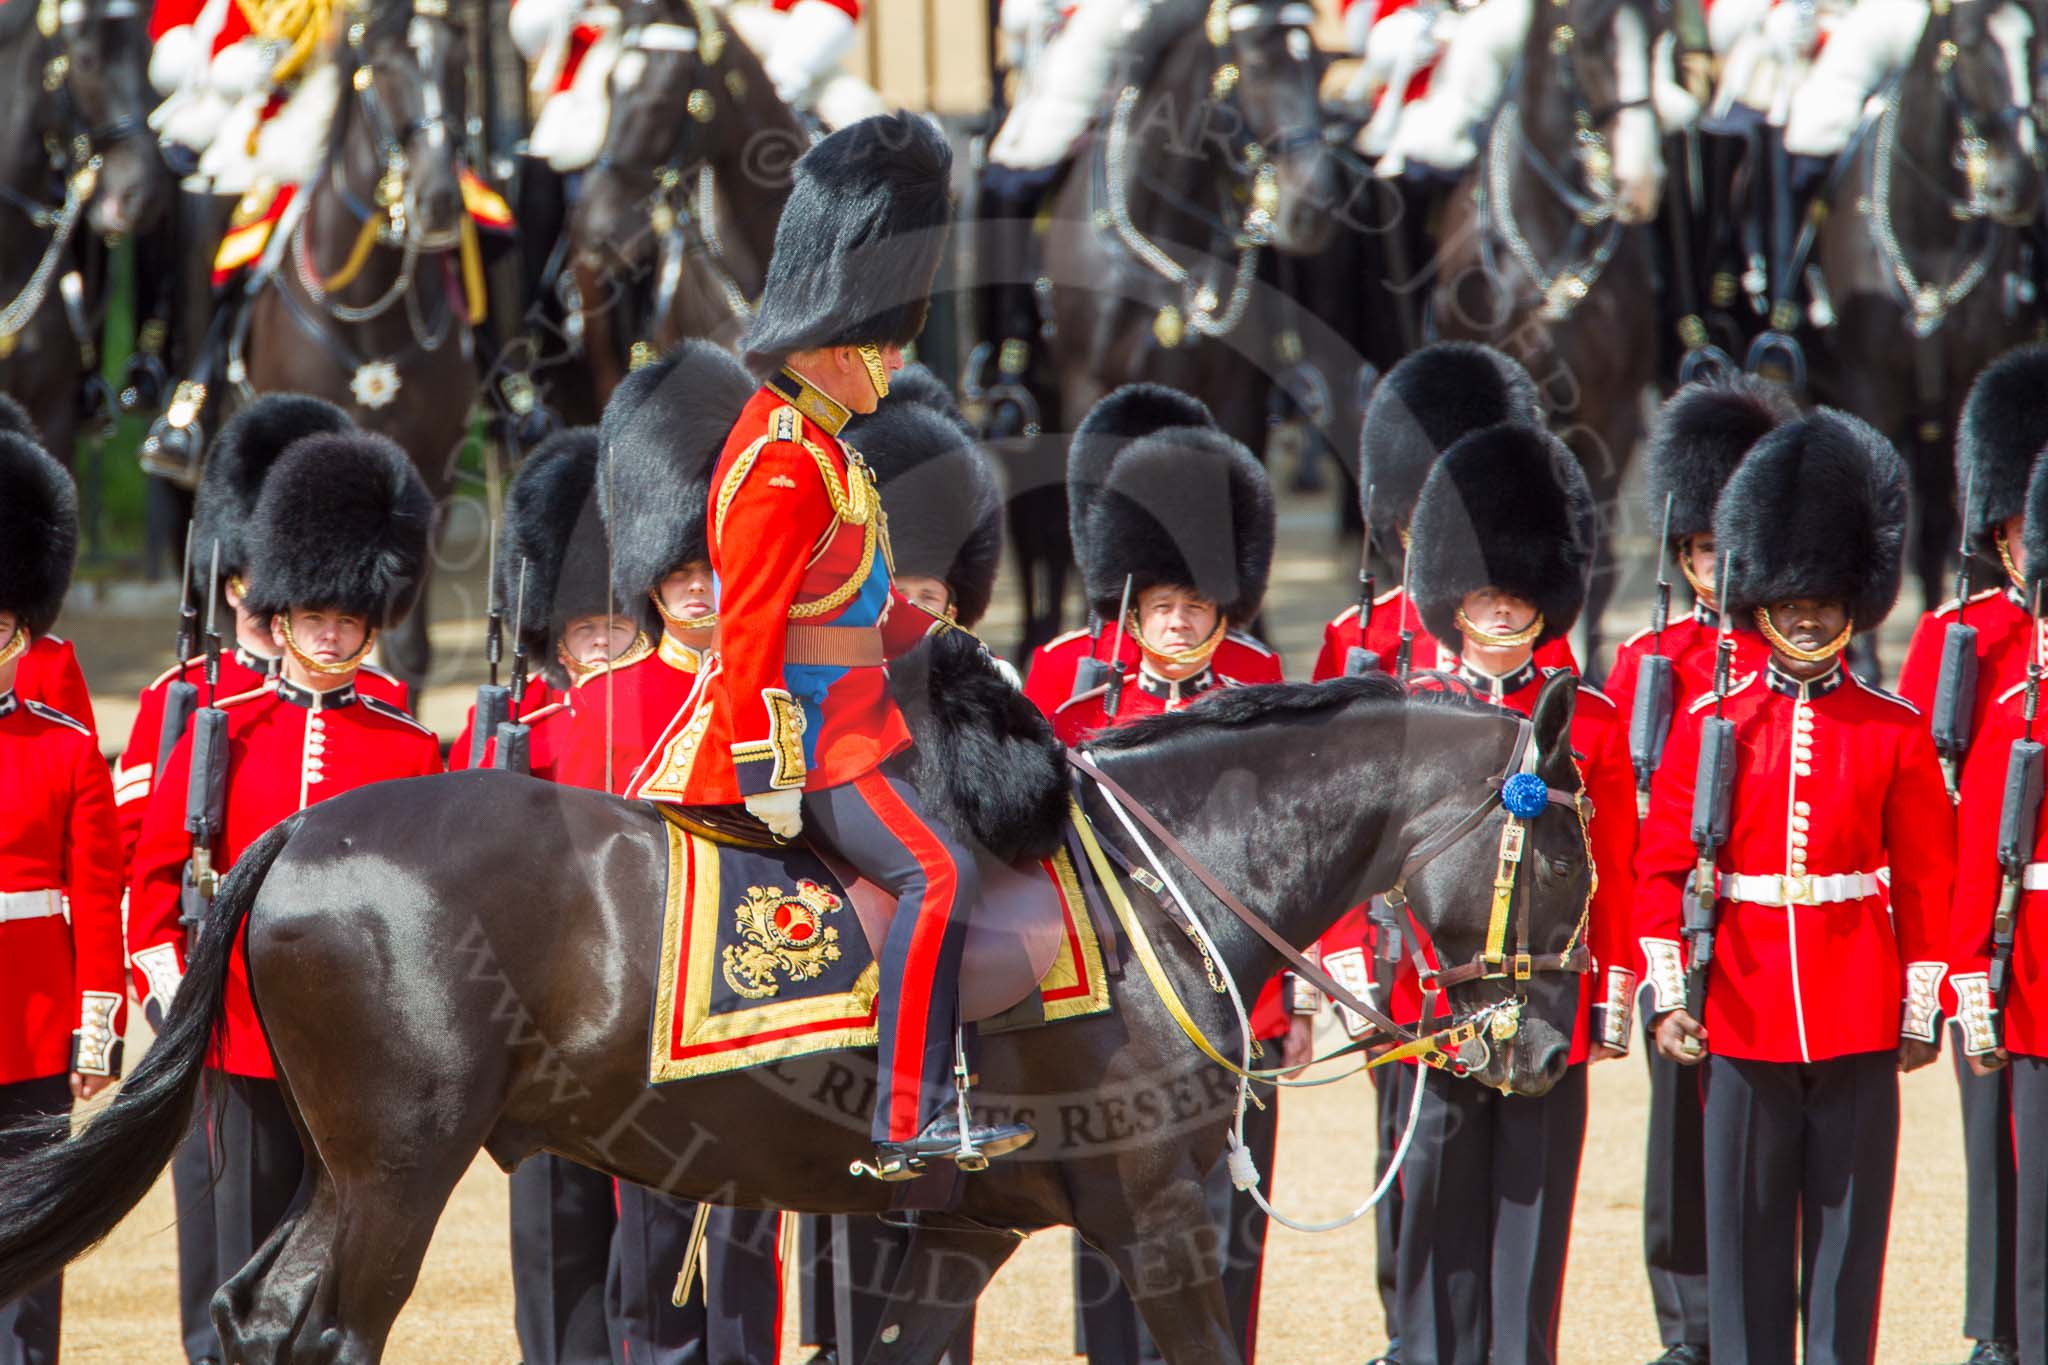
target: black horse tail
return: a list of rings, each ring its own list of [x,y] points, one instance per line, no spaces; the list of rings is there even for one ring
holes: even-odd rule
[[[188,1131],[196,1105],[201,1077],[223,1011],[233,945],[266,874],[298,823],[296,815],[273,828],[243,853],[223,882],[204,921],[185,976],[160,1033],[106,1109],[72,1137],[68,1113],[31,1120],[0,1135],[0,1140],[26,1154],[0,1163],[0,1304],[8,1303],[55,1274],[106,1236],[149,1190]]]

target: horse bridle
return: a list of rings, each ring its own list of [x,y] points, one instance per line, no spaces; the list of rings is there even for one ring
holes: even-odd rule
[[[411,188],[409,144],[418,135],[444,141],[449,135],[448,120],[441,96],[433,32],[426,21],[450,22],[449,0],[414,0],[405,39],[418,67],[421,114],[402,126],[395,125],[376,90],[373,60],[365,48],[367,22],[359,19],[351,22],[344,36],[353,57],[352,93],[360,116],[373,139],[373,156],[382,168],[374,193],[374,205],[363,205],[339,176],[339,158],[329,177],[333,187],[358,221],[367,221],[380,213],[385,219],[378,232],[381,244],[394,247],[410,242],[420,250],[443,250],[455,244],[454,236],[412,239],[410,222]]]

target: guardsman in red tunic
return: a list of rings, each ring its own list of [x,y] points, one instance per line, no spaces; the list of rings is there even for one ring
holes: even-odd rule
[[[1658,551],[1676,561],[1695,598],[1690,611],[1667,622],[1661,633],[1646,628],[1622,644],[1605,686],[1630,736],[1643,658],[1655,654],[1671,660],[1671,723],[1713,686],[1719,619],[1713,586],[1718,567],[1712,521],[1720,491],[1750,446],[1796,412],[1776,385],[1741,377],[1688,385],[1663,404],[1649,437],[1646,470],[1647,514],[1665,537]],[[1704,1365],[1709,1358],[1703,1170],[1700,1161],[1703,1098],[1699,1075],[1664,1058],[1646,1037],[1650,1088],[1644,1206],[1644,1242],[1649,1282],[1664,1352],[1653,1365]],[[1760,636],[1745,628],[1730,634],[1737,647],[1737,673],[1761,667],[1769,653]],[[1635,799],[1643,810],[1653,770],[1638,770]]]
[[[1055,707],[1051,717],[1058,737],[1070,746],[1111,725],[1182,708],[1211,690],[1249,681],[1227,675],[1216,660],[1231,625],[1257,616],[1275,544],[1273,500],[1263,469],[1244,447],[1224,434],[1193,401],[1182,397],[1183,414],[1127,387],[1104,398],[1090,417],[1099,433],[1087,439],[1092,449],[1114,445],[1100,461],[1100,483],[1080,530],[1085,590],[1093,612],[1113,623],[1129,586],[1129,613],[1115,629],[1138,644],[1137,665]],[[1115,415],[1101,421],[1104,406]]]
[[[1599,691],[1579,686],[1570,731],[1592,810],[1588,833],[1597,874],[1586,931],[1597,967],[1579,983],[1581,1006],[1561,1079],[1541,1098],[1508,1097],[1467,1081],[1432,1075],[1425,1087],[1402,1180],[1404,1195],[1396,1271],[1401,1360],[1554,1362],[1558,1312],[1587,1112],[1586,1062],[1625,1054],[1637,970],[1630,934],[1635,823],[1624,727],[1612,705]],[[1562,442],[1538,426],[1511,421],[1457,439],[1432,468],[1415,503],[1409,536],[1415,607],[1435,639],[1459,641],[1457,675],[1481,703],[1530,714],[1549,674],[1534,659],[1543,644],[1568,632],[1583,606],[1595,540],[1594,502],[1576,459]],[[1397,1016],[1436,1015],[1441,1001],[1396,1002]]]
[[[402,711],[356,690],[355,673],[379,631],[404,617],[423,579],[433,514],[432,499],[403,451],[384,437],[357,432],[317,432],[290,443],[265,482],[246,539],[249,559],[243,607],[270,625],[284,659],[280,672],[254,691],[226,700],[225,810],[210,866],[224,873],[254,840],[299,809],[377,781],[440,771],[438,737]],[[214,1192],[220,1271],[230,1275],[245,1263],[283,1217],[299,1184],[304,1155],[275,1077],[267,1040],[251,999],[241,943],[230,965],[222,1064],[228,1098],[215,1134],[221,1173]],[[186,800],[196,728],[179,741],[148,805],[133,865],[129,934],[138,987],[150,1007],[167,1007],[182,976],[185,946],[179,920],[182,873],[198,852],[186,827]]]
[[[1171,426],[1215,426],[1208,408],[1193,396],[1163,385],[1141,383],[1124,386],[1095,405],[1079,424],[1070,443],[1066,478],[1070,538],[1085,575],[1087,570],[1085,525],[1089,510],[1101,494],[1109,461],[1131,436]],[[1049,718],[1077,693],[1100,684],[1077,676],[1085,659],[1127,673],[1138,666],[1142,653],[1131,631],[1115,629],[1113,602],[1107,616],[1090,609],[1090,627],[1059,636],[1034,650],[1027,667],[1023,691]],[[1248,621],[1232,623],[1213,655],[1217,670],[1245,684],[1284,681],[1280,655],[1242,629]]]
[[[2044,738],[2042,716],[2029,724],[2027,686],[2023,679],[1997,698],[1981,723],[1965,764],[1958,810],[1958,860],[1951,923],[1950,981],[1957,1004],[1957,1043],[1975,1079],[2009,1076],[2016,1235],[2004,1297],[2016,1297],[2004,1361],[2048,1361],[2048,1187],[2048,824],[2037,807],[2018,847],[2019,865],[2008,869],[2000,862],[2000,836],[2007,774],[2014,741]],[[2023,535],[2007,537],[2029,602],[2048,570],[2048,461],[2036,461],[2028,484]],[[2012,927],[1999,970],[2003,990],[1995,995],[1991,975],[1999,951],[1995,921],[2005,896],[2011,896]]]
[[[19,695],[15,676],[31,640],[46,630],[62,605],[77,549],[77,498],[71,475],[26,435],[0,430],[0,772],[5,774],[5,816],[0,821],[0,1125],[9,1129],[31,1118],[68,1113],[74,1101],[91,1098],[120,1074],[124,1004],[119,852],[109,776],[89,728],[45,703]],[[0,1308],[0,1360],[50,1365],[58,1359],[62,1290],[61,1275]],[[12,1137],[0,1157],[23,1154]]]
[[[1976,674],[1963,753],[1946,762],[1946,774],[1958,779],[1971,750],[2003,697],[2024,680],[2029,661],[2048,662],[2048,634],[2032,618],[2023,580],[2022,532],[2030,474],[2048,440],[2048,348],[2037,344],[2011,350],[1983,370],[1972,385],[1959,420],[1955,454],[1957,485],[1974,583],[1981,586],[1965,604],[1954,598],[1922,616],[1914,629],[1899,679],[1898,693],[1921,710],[1922,725],[1934,728],[1944,643],[1950,626],[1961,623],[1975,630]],[[2013,1111],[2009,1070],[1977,1075],[1960,1046],[1955,1051],[1966,1169],[1966,1241],[1963,1331],[1992,1365],[2012,1357],[2015,1336]],[[2003,770],[2003,747],[1995,761]]]
[[[1443,342],[1424,347],[1397,364],[1374,388],[1360,432],[1360,496],[1370,487],[1366,549],[1398,567],[1406,558],[1411,518],[1420,490],[1439,457],[1461,436],[1497,423],[1541,421],[1541,399],[1534,383],[1518,363],[1500,351],[1471,342]],[[1411,631],[1410,668],[1455,670],[1459,650],[1434,638],[1398,585],[1372,598],[1369,622],[1362,602],[1328,622],[1313,676],[1318,680],[1343,675],[1356,647],[1370,652],[1373,666],[1391,674],[1397,668],[1402,630]],[[1535,663],[1544,668],[1578,668],[1568,640],[1562,631],[1542,644]]]
[[[204,622],[215,545],[219,550],[221,596],[216,620],[234,626],[220,659],[217,696],[235,696],[259,687],[278,665],[269,624],[241,608],[248,563],[247,532],[266,475],[289,441],[316,431],[344,431],[351,426],[345,412],[324,400],[297,394],[262,395],[223,426],[209,450],[193,509],[190,593]],[[162,736],[164,706],[170,684],[183,680],[205,692],[203,651],[164,672],[145,688],[125,747],[113,773],[125,860],[131,860],[157,769],[177,737]],[[365,694],[409,711],[409,688],[393,675],[366,663],[359,667],[355,685]],[[188,1325],[210,1352],[218,1347],[208,1307],[217,1280],[191,1306],[197,1313]]]
[[[1704,1156],[1712,1350],[1716,1362],[1790,1361],[1803,1340],[1805,1360],[1852,1365],[1877,1359],[1876,1328],[1899,1134],[1899,1074],[1935,1060],[1955,852],[1953,820],[1930,738],[1911,704],[1856,679],[1839,657],[1855,631],[1876,630],[1897,599],[1907,504],[1903,463],[1882,436],[1858,419],[1825,408],[1782,425],[1752,447],[1725,487],[1715,515],[1716,542],[1729,569],[1721,584],[1730,613],[1762,633],[1772,649],[1767,665],[1732,678],[1726,697],[1699,696],[1670,736],[1637,856],[1638,929],[1649,970],[1657,1046],[1671,1060],[1705,1067]],[[1680,941],[1688,882],[1703,859],[1691,836],[1702,728],[1718,714],[1735,728],[1732,813],[1728,837],[1712,850],[1714,932],[1701,1019],[1690,1013]]]
[[[691,716],[649,761],[635,794],[689,804],[742,804],[775,834],[790,839],[807,830],[899,901],[881,956],[876,1169],[888,1177],[913,1178],[922,1159],[956,1150],[962,1141],[950,1078],[957,1021],[957,973],[967,911],[979,889],[973,856],[958,837],[931,818],[903,770],[910,731],[889,692],[883,661],[925,634],[930,619],[891,591],[887,539],[871,472],[838,434],[853,413],[873,410],[923,321],[948,222],[950,148],[925,118],[896,114],[860,121],[816,143],[799,162],[745,350],[750,367],[768,376],[730,435],[712,478],[709,549],[721,594],[719,655],[704,674]],[[1029,1142],[1028,1127],[975,1125],[969,1140],[993,1157]]]

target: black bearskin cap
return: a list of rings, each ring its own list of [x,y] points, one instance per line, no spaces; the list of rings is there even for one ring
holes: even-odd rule
[[[1536,385],[1520,364],[1500,351],[1475,343],[1451,340],[1423,347],[1396,364],[1374,387],[1361,424],[1358,490],[1362,506],[1368,487],[1373,495],[1368,531],[1380,552],[1398,561],[1402,555],[1399,532],[1410,523],[1421,490],[1439,456],[1465,434],[1503,423],[1533,423],[1541,421],[1541,397]]]
[[[1968,504],[1961,509],[1970,548],[1991,557],[1996,553],[1992,535],[2001,523],[2025,511],[2031,471],[2048,441],[2048,344],[2033,344],[2007,351],[1980,372],[1967,395],[1959,420],[1955,454],[1957,493]]]
[[[793,189],[782,213],[756,314],[743,342],[745,361],[757,373],[766,373],[800,350],[869,343],[907,345],[922,331],[952,212],[950,196],[951,149],[939,128],[922,115],[901,113],[869,117],[844,127],[812,146],[795,165]]]
[[[601,422],[596,497],[610,540],[613,584],[620,611],[636,616],[653,632],[661,627],[650,596],[670,573],[686,564],[709,559],[707,519],[711,478],[728,436],[758,385],[730,352],[708,341],[687,340],[659,360],[634,372],[612,397]]]
[[[243,606],[260,620],[299,606],[328,607],[365,616],[372,627],[385,629],[406,617],[423,586],[434,523],[434,504],[424,482],[402,448],[381,434],[353,431],[318,433],[295,440],[277,460],[263,486],[247,536],[248,584]]]
[[[2048,610],[2048,461],[2036,462],[2029,479],[2023,536],[2025,567],[2025,589],[2030,607],[2037,593],[2041,594],[2044,610]]]
[[[71,579],[78,547],[78,500],[73,476],[29,436],[15,430],[0,430],[0,607],[17,615],[19,627],[37,636],[47,633],[59,616]]]
[[[1721,490],[1747,451],[1768,432],[1798,414],[1780,386],[1744,375],[1693,383],[1679,390],[1661,406],[1649,436],[1645,478],[1650,525],[1662,532],[1667,496],[1671,504],[1669,541],[1664,549],[1673,553],[1686,538],[1709,532]]]
[[[1458,439],[1432,469],[1414,506],[1408,564],[1414,601],[1428,631],[1446,644],[1461,639],[1454,616],[1467,594],[1490,586],[1531,601],[1545,622],[1536,645],[1564,637],[1575,623],[1585,601],[1598,528],[1591,491],[1576,457],[1557,437],[1539,427],[1515,421],[1486,428]]]
[[[33,443],[40,446],[42,438],[30,415],[20,403],[5,393],[0,393],[0,432],[11,432],[25,436]]]
[[[1213,428],[1217,425],[1208,407],[1190,394],[1165,385],[1144,382],[1126,384],[1097,401],[1075,429],[1069,445],[1066,479],[1070,541],[1078,558],[1085,555],[1087,513],[1107,480],[1108,469],[1117,454],[1128,442],[1166,428],[1184,427]]]
[[[1246,627],[1258,616],[1275,549],[1275,504],[1266,472],[1247,448],[1213,427],[1176,426],[1162,429],[1122,445],[1108,465],[1099,494],[1088,507],[1079,549],[1087,598],[1101,620],[1114,621],[1129,575],[1133,602],[1144,589],[1162,584],[1187,586],[1213,599],[1230,624]]]
[[[972,629],[990,605],[1001,557],[1003,496],[993,461],[974,444],[967,430],[941,412],[913,398],[899,398],[895,387],[875,413],[856,418],[846,427],[846,440],[861,453],[879,482],[896,572],[942,579],[950,588],[959,624]]]
[[[531,658],[541,664],[552,680],[565,684],[554,647],[569,620],[606,613],[610,602],[607,549],[594,495],[600,438],[595,428],[579,427],[557,432],[528,454],[507,488],[502,515],[500,545],[495,568],[497,600]],[[521,586],[522,564],[525,576],[522,609]]]
[[[1845,601],[1857,632],[1875,630],[1892,609],[1900,589],[1908,490],[1903,461],[1885,438],[1861,419],[1833,409],[1822,408],[1778,427],[1752,448],[1724,489],[1714,521],[1719,552],[1729,559],[1725,600],[1731,612],[1746,616],[1758,607],[1801,597]]]
[[[317,433],[348,432],[354,425],[343,409],[316,397],[289,392],[262,395],[225,422],[208,451],[193,509],[191,569],[194,593],[202,602],[208,588],[214,543],[219,544],[221,582],[248,571],[251,554],[246,540],[266,476],[287,447],[301,437]]]

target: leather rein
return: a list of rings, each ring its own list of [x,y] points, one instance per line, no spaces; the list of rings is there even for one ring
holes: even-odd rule
[[[1538,972],[1591,970],[1591,956],[1584,939],[1591,896],[1565,951],[1538,955],[1527,951],[1532,939],[1530,886],[1520,873],[1529,825],[1553,805],[1574,812],[1584,833],[1588,813],[1581,794],[1551,788],[1534,774],[1533,725],[1522,718],[1504,771],[1487,779],[1487,793],[1458,819],[1420,842],[1404,857],[1397,879],[1385,896],[1390,904],[1404,905],[1407,880],[1479,828],[1496,807],[1510,809],[1500,840],[1485,948],[1469,961],[1438,972],[1416,957],[1425,990],[1444,990],[1476,980],[1506,980],[1514,983],[1510,998],[1484,1007],[1444,1028],[1426,1032],[1403,1026],[1344,987],[1286,940],[1217,878],[1164,824],[1085,754],[1067,749],[1067,762],[1142,825],[1213,896],[1281,957],[1286,966],[1398,1045],[1368,1063],[1372,1067],[1412,1057],[1462,1076],[1469,1068],[1455,1053],[1478,1037],[1480,1025],[1489,1021],[1496,1040],[1514,1036],[1525,995],[1525,983]],[[1374,1040],[1367,1037],[1341,1050],[1346,1053],[1370,1046]]]

